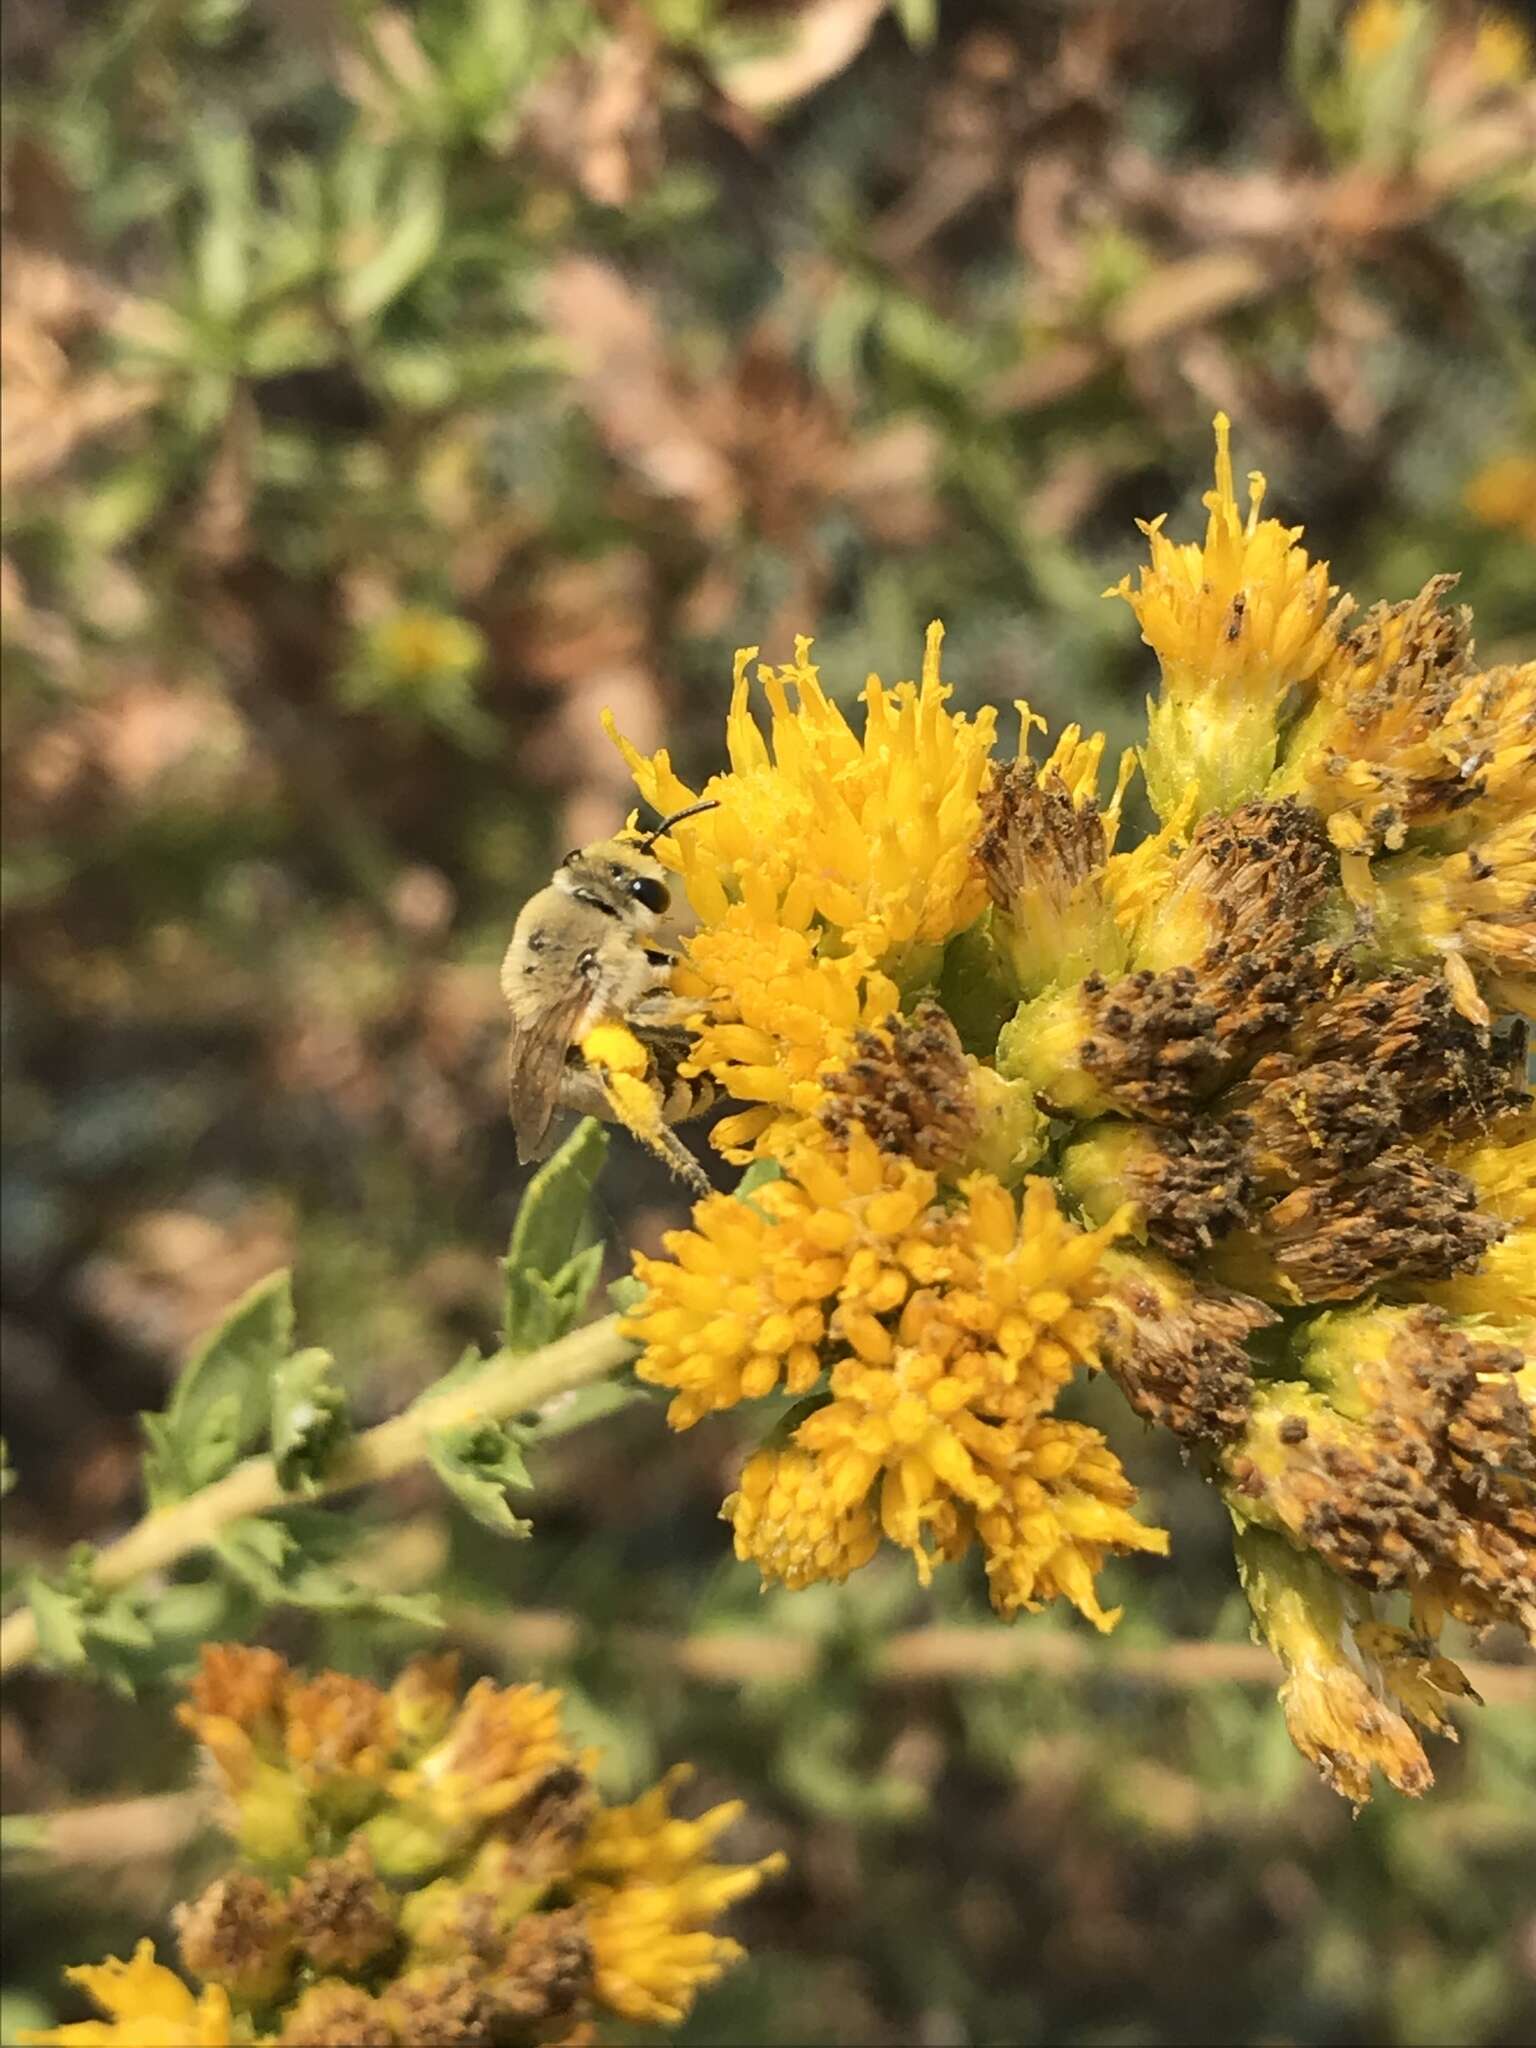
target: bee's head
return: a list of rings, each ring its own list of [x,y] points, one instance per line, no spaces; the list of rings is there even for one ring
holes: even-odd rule
[[[649,833],[635,837],[616,837],[567,853],[555,877],[556,886],[588,900],[596,899],[604,906],[649,928],[655,921],[666,916],[672,905],[672,891],[652,850],[657,840],[679,821],[719,806],[712,800],[703,800],[667,817]]]
[[[617,838],[600,841],[567,854],[555,876],[556,886],[571,894],[595,899],[619,914],[646,922],[665,916],[671,904],[671,891],[659,862],[645,848],[644,842]]]

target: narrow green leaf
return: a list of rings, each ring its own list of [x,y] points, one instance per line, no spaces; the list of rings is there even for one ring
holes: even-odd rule
[[[55,1585],[39,1574],[28,1574],[22,1584],[37,1627],[39,1660],[58,1670],[75,1671],[83,1669],[88,1661],[85,1638],[86,1620],[78,1591]]]
[[[232,1308],[220,1324],[201,1341],[182,1372],[163,1416],[142,1418],[152,1449],[145,1468],[152,1504],[159,1507],[198,1490],[220,1477],[263,1435],[271,1414],[273,1373],[291,1350],[293,1315],[290,1273],[282,1268],[256,1284]]]
[[[8,1446],[4,1438],[0,1436],[0,1498],[4,1498],[14,1487],[17,1475],[10,1463]]]
[[[509,1268],[535,1272],[553,1278],[576,1252],[591,1193],[606,1156],[609,1138],[601,1124],[591,1118],[583,1120],[554,1154],[534,1174],[525,1192],[514,1223],[506,1262]]]
[[[552,1400],[536,1421],[521,1427],[521,1440],[525,1445],[541,1444],[569,1434],[638,1401],[656,1401],[656,1391],[630,1379],[601,1381],[568,1392]]]
[[[474,1518],[497,1532],[524,1539],[532,1533],[532,1523],[514,1514],[505,1499],[507,1487],[529,1490],[533,1486],[518,1444],[504,1427],[493,1423],[481,1423],[437,1432],[428,1437],[428,1459],[440,1479]]]
[[[384,1615],[431,1627],[442,1625],[437,1602],[430,1595],[409,1595],[363,1585],[323,1558],[331,1543],[327,1517],[312,1512],[280,1521],[274,1517],[248,1518],[229,1524],[215,1546],[221,1562],[267,1606],[294,1606],[322,1612]],[[344,1519],[340,1517],[343,1533],[350,1534]]]
[[[402,179],[395,217],[383,230],[378,246],[360,262],[348,268],[337,281],[337,311],[347,324],[367,319],[379,312],[411,283],[441,246],[444,222],[441,172],[435,160],[425,156],[409,166]]]
[[[270,1441],[279,1482],[286,1491],[308,1493],[316,1491],[332,1463],[353,1435],[346,1392],[334,1375],[334,1360],[329,1352],[314,1347],[297,1352],[279,1364],[272,1382]]]

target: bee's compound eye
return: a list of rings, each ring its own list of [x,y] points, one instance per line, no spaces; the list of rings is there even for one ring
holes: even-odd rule
[[[630,882],[630,894],[654,915],[662,915],[669,909],[671,900],[670,891],[661,881],[650,877],[636,876]]]

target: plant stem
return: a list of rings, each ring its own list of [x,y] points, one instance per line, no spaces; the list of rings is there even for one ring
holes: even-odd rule
[[[358,1436],[327,1474],[318,1492],[332,1494],[382,1481],[423,1458],[431,1434],[465,1424],[505,1420],[533,1409],[555,1396],[603,1378],[625,1362],[634,1347],[619,1334],[616,1318],[608,1316],[534,1353],[497,1353],[473,1380],[420,1400],[408,1410]],[[229,1523],[295,1500],[281,1488],[271,1457],[259,1456],[244,1461],[223,1478],[187,1499],[148,1515],[95,1559],[95,1584],[106,1590],[168,1566],[191,1551],[211,1545]],[[0,1623],[0,1675],[32,1661],[37,1651],[37,1629],[31,1610],[23,1606]]]

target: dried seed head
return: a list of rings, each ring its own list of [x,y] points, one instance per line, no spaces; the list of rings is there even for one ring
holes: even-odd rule
[[[575,1906],[524,1916],[514,1928],[502,1964],[492,1979],[493,1996],[504,2019],[519,2028],[536,2027],[571,2014],[591,1991],[592,1955],[584,1908]]]
[[[1332,1570],[1382,1591],[1411,1583],[1427,1569],[1441,1549],[1440,1520],[1449,1514],[1435,1481],[1433,1452],[1412,1432],[1385,1415],[1360,1424],[1340,1416],[1321,1395],[1294,1383],[1269,1383],[1256,1391],[1244,1437],[1224,1453],[1223,1466],[1239,1512],[1314,1552]]]
[[[1176,1258],[1192,1263],[1222,1235],[1246,1220],[1249,1183],[1241,1135],[1230,1128],[1201,1119],[1184,1128],[1133,1125],[1110,1119],[1090,1128],[1064,1151],[1058,1168],[1064,1184],[1095,1222],[1105,1222],[1125,1200],[1137,1203],[1147,1239]]]
[[[309,1986],[284,2016],[280,2038],[283,2048],[395,2048],[400,2038],[378,2001],[361,1987],[338,1979],[326,1979]]]
[[[1473,1268],[1509,1226],[1478,1209],[1475,1189],[1465,1176],[1432,1162],[1410,1145],[1398,1145],[1384,1152],[1356,1173],[1297,1187],[1257,1217],[1252,1227],[1232,1234],[1212,1254],[1220,1277],[1265,1299],[1286,1303],[1339,1301],[1417,1281],[1434,1281]]]
[[[1442,601],[1458,579],[1445,574],[1431,579],[1414,599],[1398,605],[1378,604],[1342,639],[1318,678],[1318,702],[1292,735],[1275,786],[1298,793],[1328,819],[1331,839],[1345,853],[1399,848],[1412,825],[1447,818],[1481,795],[1480,746],[1483,721],[1469,717],[1470,611],[1442,609]]]
[[[824,1078],[820,1121],[831,1136],[843,1143],[854,1125],[864,1129],[882,1152],[900,1155],[931,1171],[954,1166],[966,1157],[977,1137],[978,1114],[965,1055],[953,1024],[937,1003],[924,1001],[910,1018],[898,1016],[877,1030],[860,1031],[853,1041],[853,1057],[845,1068]]]
[[[390,1984],[378,2000],[379,2009],[401,2041],[433,2044],[433,2048],[488,2048],[496,2039],[497,2005],[487,1979],[477,1963],[467,1960],[446,1963],[431,1963],[411,1969]]]
[[[1113,1252],[1105,1254],[1104,1329],[1099,1359],[1139,1415],[1172,1430],[1184,1445],[1227,1443],[1239,1436],[1245,1427],[1252,1393],[1252,1364],[1244,1345],[1249,1334],[1278,1320],[1272,1311],[1244,1296],[1200,1288],[1166,1261],[1145,1255]]]
[[[1272,1193],[1320,1177],[1334,1178],[1365,1166],[1401,1134],[1402,1122],[1396,1090],[1386,1074],[1339,1059],[1299,1068],[1290,1054],[1268,1054],[1223,1102],[1233,1136],[1242,1140],[1249,1169],[1259,1186]]]
[[[1081,1064],[1106,1105],[1159,1123],[1183,1118],[1218,1088],[1227,1073],[1217,1012],[1191,968],[1183,967],[1158,975],[1144,970],[1107,985],[1100,976],[1090,976],[1081,986],[1086,1033],[1078,1047]]]
[[[585,1836],[597,1809],[596,1795],[588,1777],[576,1764],[568,1763],[552,1767],[531,1790],[524,1801],[498,1824],[498,1840],[487,1848],[497,1854],[500,1881],[542,1882],[564,1873]]]
[[[1256,1396],[1250,1428],[1224,1459],[1239,1512],[1315,1550],[1330,1567],[1377,1589],[1408,1588],[1433,1626],[1445,1610],[1479,1625],[1504,1618],[1530,1630],[1536,1622],[1536,1434],[1517,1379],[1523,1356],[1515,1346],[1458,1327],[1444,1312],[1420,1306],[1363,1308],[1317,1317],[1295,1338],[1295,1357],[1311,1386],[1272,1382]]]
[[[289,1902],[299,1943],[311,1962],[322,1972],[358,1973],[392,1947],[398,1935],[391,1895],[364,1861],[334,1858],[312,1860],[292,1889]]]
[[[1525,1032],[1521,1026],[1491,1038],[1458,1012],[1448,986],[1437,977],[1398,972],[1369,978],[1344,968],[1333,989],[1302,1016],[1288,1048],[1300,1065],[1336,1061],[1386,1078],[1396,1091],[1404,1131],[1482,1126],[1524,1100]]]
[[[1309,924],[1333,877],[1334,864],[1316,813],[1293,800],[1247,803],[1228,814],[1212,813],[1203,818],[1174,871],[1170,890],[1146,918],[1135,945],[1136,965],[1161,970],[1180,965],[1203,966],[1202,973],[1215,972],[1227,959],[1260,953],[1277,959],[1306,950]]]
[[[1043,774],[1030,762],[1022,759],[1004,765],[980,798],[981,830],[975,843],[975,856],[983,872],[992,901],[1004,913],[1012,913],[1021,897],[1038,895],[1064,903],[1079,886],[1104,867],[1107,851],[1105,822],[1091,797],[1078,802],[1057,775]]]
[[[248,1873],[236,1873],[216,1880],[195,1900],[177,1908],[174,1917],[183,1961],[189,1972],[222,1987],[243,2003],[264,2004],[280,1996],[292,1975],[295,1945],[294,1930],[285,1901],[261,1877]]]

